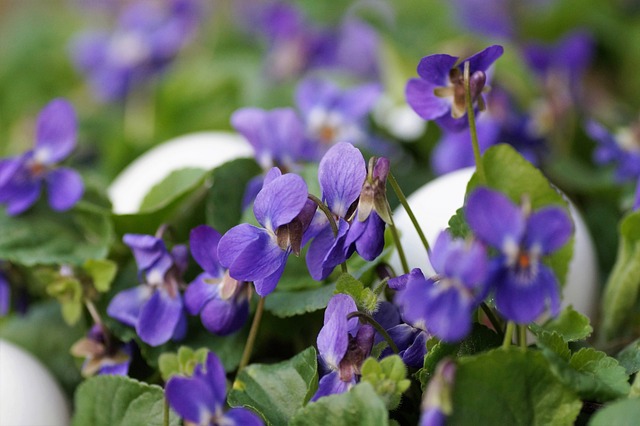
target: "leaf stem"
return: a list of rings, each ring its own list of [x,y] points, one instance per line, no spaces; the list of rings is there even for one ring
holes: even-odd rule
[[[338,234],[338,227],[336,223],[335,219],[332,213],[329,209],[319,198],[314,195],[309,193],[308,198],[316,204],[320,210],[324,213],[328,220],[333,232],[335,238]],[[347,262],[341,262],[341,271],[344,273],[348,273],[348,269],[346,263]]]
[[[430,247],[428,242],[423,232],[421,227],[418,222],[404,194],[397,181],[391,172],[388,173],[387,179],[399,200],[401,204],[407,213],[412,223],[418,234],[423,245],[428,253],[430,253]]]
[[[394,354],[398,354],[399,350],[397,346],[385,329],[371,316],[363,312],[355,311],[348,314],[347,317],[348,320],[352,318],[357,317],[373,326],[376,330],[385,340],[394,353]]]
[[[476,172],[481,183],[484,184],[487,182],[480,151],[475,120],[475,115],[473,106],[473,102],[471,98],[470,85],[470,65],[468,61],[464,63],[464,73],[463,75],[464,79],[465,101],[470,132],[476,168]]]
[[[503,349],[507,349],[512,343],[512,337],[516,326],[514,322],[512,321],[508,321],[507,324],[503,341],[502,346]]]
[[[265,301],[266,297],[260,297],[252,323],[248,337],[245,345],[240,363],[238,367],[238,372],[242,370],[249,362],[259,327],[264,308]]]

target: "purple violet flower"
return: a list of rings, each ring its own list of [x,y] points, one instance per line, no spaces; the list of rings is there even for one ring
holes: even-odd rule
[[[11,290],[9,282],[4,273],[0,272],[0,317],[5,316],[9,312],[11,295]]]
[[[283,175],[278,168],[274,168],[267,174],[262,188],[256,197],[253,209],[256,218],[263,228],[245,223],[235,226],[222,236],[218,245],[218,257],[221,265],[228,268],[229,276],[239,281],[253,281],[258,294],[263,297],[271,293],[275,288],[284,270],[288,257],[292,251],[297,255],[300,253],[303,233],[309,225],[316,208],[315,204],[308,199],[308,191],[305,181],[299,176],[291,173]]]
[[[223,268],[218,259],[218,246],[221,236],[216,230],[206,225],[202,225],[193,229],[190,234],[190,245],[192,256],[204,270],[188,287],[185,292],[185,306],[188,312],[193,315],[200,314],[202,322],[206,329],[217,335],[227,335],[237,331],[244,325],[249,313],[249,301],[251,293],[251,288],[248,283],[231,278],[228,271]]]
[[[81,176],[74,170],[64,167],[55,166],[69,156],[76,145],[77,124],[75,111],[70,103],[63,99],[55,99],[43,108],[37,118],[35,147],[21,155],[0,160],[0,204],[6,204],[8,215],[14,216],[22,213],[31,207],[39,198],[44,184],[46,184],[49,204],[54,211],[65,211],[73,207],[80,199],[85,191]]]
[[[315,401],[324,396],[346,392],[359,381],[361,364],[369,356],[373,343],[375,331],[370,324],[360,324],[357,318],[346,318],[350,313],[358,311],[356,305],[352,298],[345,294],[336,294],[330,300],[325,311],[324,324],[317,337],[317,343],[320,359],[329,372],[320,379],[317,392],[310,401]]]
[[[243,408],[233,408],[225,412],[226,393],[226,375],[222,364],[217,356],[213,352],[209,352],[205,363],[196,366],[192,377],[183,377],[175,375],[170,378],[166,385],[165,392],[167,400],[172,409],[178,413],[180,417],[190,424],[199,425],[259,426],[264,424],[261,418],[250,410]]]
[[[423,366],[424,362],[424,357],[427,352],[426,343],[430,336],[426,331],[412,326],[402,321],[399,309],[396,305],[386,301],[378,302],[377,309],[373,317],[387,332],[399,350],[398,354],[406,365],[413,368],[419,368]],[[393,355],[392,349],[388,347],[382,351],[381,358],[388,356]],[[375,334],[374,346],[384,341],[384,338],[378,333]]]
[[[87,76],[96,95],[103,101],[111,101],[124,98],[132,88],[164,70],[193,35],[200,19],[201,5],[199,0],[170,0],[162,2],[147,0],[137,0],[128,4],[119,17],[117,26],[111,33],[103,31],[90,31],[79,35],[72,43],[72,53],[76,67]]]
[[[437,275],[426,280],[420,269],[413,269],[410,273],[389,280],[389,287],[398,290],[394,302],[399,305],[402,317],[409,324],[429,332],[446,342],[456,342],[465,338],[471,329],[473,312],[487,295],[489,264],[484,246],[476,241],[467,241],[460,239],[453,239],[447,231],[443,231],[437,239],[430,256],[430,261]]]
[[[493,45],[474,55],[462,61],[458,58],[445,54],[435,54],[422,58],[416,70],[421,78],[412,78],[407,84],[405,92],[407,102],[424,120],[434,120],[441,126],[450,130],[463,130],[467,125],[465,95],[463,74],[465,62],[469,62],[470,88],[472,102],[476,110],[484,110],[484,101],[482,95],[487,79],[487,70],[503,53],[503,46]]]
[[[71,354],[77,357],[84,357],[85,359],[81,370],[84,377],[109,374],[114,375],[127,375],[131,359],[131,344],[124,345],[112,336],[107,334],[100,325],[94,324],[85,337],[76,342],[70,349]]]
[[[188,254],[186,246],[177,244],[169,253],[162,239],[149,235],[125,234],[123,240],[132,250],[137,263],[142,284],[132,288],[121,291],[112,299],[107,309],[108,315],[125,324],[134,327],[141,340],[152,346],[158,346],[172,339],[178,340],[182,338],[186,332],[186,317],[183,306],[183,301],[179,289],[182,283],[181,277],[187,266]]]
[[[549,304],[552,315],[557,315],[560,306],[559,286],[553,270],[542,262],[543,257],[560,249],[571,237],[573,230],[572,222],[566,211],[559,207],[547,206],[532,213],[526,205],[521,209],[502,193],[486,188],[478,188],[468,196],[465,207],[465,216],[472,231],[480,240],[500,251],[491,280],[494,286],[496,306],[500,313],[510,320],[520,324],[526,324],[536,320]]]
[[[349,225],[347,216],[350,212],[352,204],[357,200],[366,177],[366,168],[364,158],[359,150],[349,143],[342,142],[333,146],[324,156],[320,162],[318,175],[323,201],[331,212],[338,226],[338,233],[335,235],[324,212],[317,211],[305,238],[314,238],[310,244],[306,257],[306,262],[311,276],[317,280],[322,280],[329,276],[335,267],[346,260],[349,245],[345,244],[345,240],[349,231]]]
[[[452,396],[457,366],[451,359],[446,358],[439,362],[434,373],[433,378],[429,381],[428,386],[423,396],[419,426],[445,426],[447,416],[452,415]]]
[[[365,141],[365,118],[371,110],[381,93],[381,87],[374,83],[362,85],[349,89],[343,90],[328,80],[319,79],[314,77],[303,80],[298,86],[296,92],[296,102],[305,120],[307,137],[312,141],[318,152],[318,158],[322,155],[332,146],[339,142],[360,143]]]

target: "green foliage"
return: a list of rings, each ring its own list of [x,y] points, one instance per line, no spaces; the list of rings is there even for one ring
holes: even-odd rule
[[[195,351],[191,348],[187,346],[181,346],[176,353],[172,352],[165,352],[160,355],[158,359],[158,367],[160,371],[162,379],[166,382],[173,375],[177,375],[192,376],[196,365],[205,363],[209,349],[205,348],[201,348]]]
[[[385,358],[379,361],[371,357],[364,362],[361,368],[361,381],[370,383],[373,387],[378,396],[382,398],[388,410],[392,410],[398,407],[403,393],[410,387],[410,380],[406,378],[407,374],[407,369],[401,358],[397,355],[393,355]]]
[[[498,349],[474,356],[459,358],[455,379],[455,387],[453,393],[453,414],[448,418],[447,425],[474,425],[483,424],[506,425],[572,425],[581,408],[582,403],[575,393],[563,385],[550,370],[548,362],[539,351],[511,348],[507,350]]]
[[[203,169],[197,168],[184,168],[172,172],[161,181],[152,187],[142,200],[139,210],[142,212],[152,210],[156,210],[164,206],[173,199],[188,191],[192,188],[200,185],[207,172]]]
[[[111,284],[117,275],[118,266],[116,262],[106,259],[102,259],[98,260],[94,259],[89,259],[84,263],[83,268],[91,278],[95,289],[100,292],[104,293],[110,290]]]
[[[321,425],[344,426],[354,425],[369,426],[388,426],[388,413],[384,402],[376,393],[370,383],[365,382],[357,385],[347,392],[340,394],[323,397],[297,411],[289,423],[292,426]]]
[[[66,323],[70,325],[73,325],[77,323],[82,313],[82,299],[83,291],[80,283],[75,277],[69,277],[61,276],[47,286],[47,290],[48,294],[56,298],[60,304],[63,317]]]
[[[636,426],[639,418],[640,418],[640,400],[636,398],[630,398],[632,399],[627,399],[616,401],[606,405],[595,414],[590,420],[588,424],[590,426],[609,426],[613,425],[618,426]]]
[[[254,364],[248,366],[239,372],[228,395],[228,403],[233,407],[248,407],[261,414],[268,425],[280,425],[287,424],[294,414],[312,397],[316,390],[318,378],[316,352],[314,348],[310,347],[289,360],[270,365]]]
[[[104,375],[90,378],[81,384],[78,388],[75,395],[75,412],[72,422],[73,426],[93,425],[98,426],[123,426],[164,425],[164,406],[165,402],[163,389],[158,386],[145,384],[125,376]],[[170,425],[179,425],[179,420],[174,413],[170,413]]]
[[[349,295],[353,298],[357,306],[370,313],[375,311],[377,303],[377,295],[369,288],[364,286],[360,281],[356,279],[348,273],[342,273],[338,279],[336,285],[335,293],[341,293]]]
[[[590,336],[593,331],[593,329],[589,322],[589,318],[574,310],[572,306],[568,306],[555,318],[549,320],[541,326],[534,323],[530,324],[529,328],[534,334],[538,335],[545,331],[550,332],[555,332],[562,336],[563,340],[567,342],[582,340]]]
[[[620,364],[620,365],[624,367],[626,371],[626,374],[630,375],[636,373],[640,370],[640,339],[638,339],[628,345],[622,350],[617,354],[616,358]]]
[[[330,284],[319,287],[295,291],[277,291],[271,294],[265,301],[265,309],[279,317],[289,317],[319,310],[325,308],[335,291],[335,284]]]

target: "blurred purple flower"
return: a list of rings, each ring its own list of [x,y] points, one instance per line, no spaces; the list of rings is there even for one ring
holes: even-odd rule
[[[486,83],[488,69],[503,53],[503,46],[493,45],[474,55],[462,61],[458,58],[445,54],[436,54],[424,57],[420,62],[417,69],[420,78],[409,79],[405,92],[407,102],[424,120],[434,120],[442,127],[453,131],[465,129],[467,125],[463,71],[465,62],[469,62],[469,73],[471,100],[476,110],[484,110],[484,102],[482,93]]]
[[[419,426],[445,426],[447,416],[452,415],[452,396],[457,366],[451,359],[446,358],[439,362],[433,375],[423,396]]]
[[[487,295],[489,264],[484,246],[476,241],[469,242],[461,239],[453,239],[447,231],[443,231],[438,237],[430,256],[430,261],[437,275],[426,280],[420,269],[414,269],[409,273],[390,280],[388,286],[398,290],[394,302],[399,305],[402,317],[407,323],[429,332],[447,342],[456,342],[465,338],[471,329],[473,312]]]
[[[486,188],[478,188],[468,196],[465,207],[465,217],[476,238],[497,249],[500,253],[490,279],[494,286],[496,306],[500,313],[508,319],[519,324],[527,324],[538,318],[548,304],[552,315],[557,315],[560,306],[558,281],[553,271],[542,262],[542,258],[560,249],[571,237],[573,230],[572,222],[568,214],[561,207],[547,206],[532,213],[526,205],[522,208],[516,205],[502,193]]]
[[[172,376],[167,383],[165,390],[166,398],[170,406],[189,424],[202,425],[257,426],[264,424],[261,418],[250,410],[243,408],[233,408],[225,412],[226,394],[226,375],[222,364],[217,356],[213,352],[209,352],[205,363],[196,366],[192,377]]]
[[[245,323],[249,313],[249,301],[251,289],[248,283],[231,278],[228,272],[220,263],[218,257],[218,246],[221,236],[217,231],[206,225],[202,225],[193,229],[190,234],[190,242],[191,254],[196,261],[204,270],[188,287],[185,292],[185,306],[188,312],[193,315],[200,314],[202,322],[206,329],[217,335],[228,335],[240,329]]]
[[[423,366],[424,362],[424,357],[427,351],[426,343],[430,336],[426,331],[412,326],[402,321],[400,312],[397,306],[389,302],[381,301],[378,305],[373,317],[387,332],[399,350],[398,354],[406,365],[413,368],[419,368]],[[389,346],[382,351],[381,358],[393,355],[392,349]],[[383,337],[378,333],[375,334],[374,346],[384,341]]]
[[[339,142],[347,142],[353,144],[361,143],[366,141],[365,120],[381,93],[381,87],[374,83],[357,86],[349,89],[343,90],[329,80],[312,77],[301,81],[296,90],[296,103],[303,116],[306,126],[306,135],[317,149],[316,158],[320,158],[329,148]]]
[[[83,376],[87,377],[95,375],[103,375],[107,374],[116,375],[127,375],[131,359],[131,344],[125,345],[115,339],[115,337],[106,333],[101,325],[95,324],[89,331],[86,337],[81,339],[72,346],[70,351],[73,356],[85,358],[81,371]]]
[[[359,150],[349,143],[342,142],[333,146],[324,156],[320,162],[318,173],[318,178],[322,194],[322,199],[334,217],[338,227],[337,235],[334,234],[328,219],[322,211],[318,210],[304,239],[312,238],[306,257],[306,262],[311,276],[317,280],[326,279],[336,266],[346,260],[349,245],[344,243],[349,231],[347,216],[353,203],[357,200],[366,176],[366,168],[364,159]]]
[[[44,184],[46,184],[49,204],[54,211],[65,211],[73,207],[80,199],[85,191],[81,176],[74,170],[64,167],[55,167],[58,163],[68,157],[76,145],[77,125],[75,112],[71,104],[63,99],[55,99],[44,107],[37,118],[35,147],[21,155],[0,160],[0,204],[7,204],[7,215],[17,215],[29,209],[39,198]]]
[[[9,282],[4,273],[0,272],[0,317],[5,316],[9,312],[11,295],[11,290]]]
[[[336,294],[330,300],[325,311],[324,324],[317,337],[317,343],[320,359],[329,372],[321,377],[316,394],[312,397],[311,402],[324,396],[346,392],[359,381],[361,364],[369,356],[373,343],[375,331],[370,324],[360,324],[357,318],[346,319],[349,314],[358,310],[352,298],[345,294]]]
[[[183,306],[183,301],[179,289],[182,283],[182,275],[187,268],[188,252],[185,245],[176,245],[169,253],[162,239],[149,235],[125,234],[123,240],[132,250],[137,263],[142,284],[138,286],[119,292],[111,301],[107,309],[108,315],[130,326],[135,327],[137,333],[141,340],[152,346],[158,346],[172,339],[178,340],[182,338],[186,332],[186,317]]]
[[[103,101],[111,101],[124,98],[136,86],[164,70],[167,66],[192,37],[200,19],[202,6],[200,0],[169,0],[162,2],[150,0],[137,0],[127,5],[119,17],[117,25],[112,32],[100,31],[89,31],[81,34],[74,39],[71,46],[73,58],[77,68],[86,75],[96,95]]]
[[[262,188],[256,197],[253,209],[256,218],[263,228],[245,223],[235,226],[222,236],[218,245],[218,257],[221,265],[228,268],[229,275],[239,281],[253,281],[258,294],[263,297],[274,290],[284,270],[288,258],[292,250],[297,256],[300,252],[303,234],[310,222],[315,211],[315,204],[307,199],[308,193],[306,184],[300,176],[291,173],[282,175],[278,168],[274,168],[267,174]]]

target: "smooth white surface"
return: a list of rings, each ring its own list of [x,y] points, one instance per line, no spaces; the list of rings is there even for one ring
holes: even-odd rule
[[[188,167],[196,167],[206,169],[212,169],[226,162],[239,158],[253,157],[253,150],[251,146],[242,136],[228,132],[215,132],[211,131],[189,134],[172,139],[153,148],[135,160],[116,177],[108,189],[108,194],[112,203],[114,213],[119,214],[137,213],[144,197],[154,185],[160,182],[173,171]]]
[[[46,368],[34,357],[29,353],[9,342],[0,339],[0,426],[64,426],[70,423],[68,402],[58,384]]]
[[[467,184],[473,173],[475,168],[465,168],[439,177],[426,184],[408,197],[408,201],[430,245],[434,244],[438,234],[448,226],[448,221],[463,204]],[[597,261],[592,240],[581,216],[570,202],[570,209],[576,230],[573,259],[571,260],[563,297],[563,306],[572,305],[578,311],[594,319],[597,307],[596,303],[598,279]],[[420,267],[427,276],[434,273],[428,261],[426,252],[405,210],[400,205],[394,213],[394,220],[401,233],[401,241],[405,250],[408,263],[410,268]],[[403,270],[396,252],[389,261],[396,271]]]

